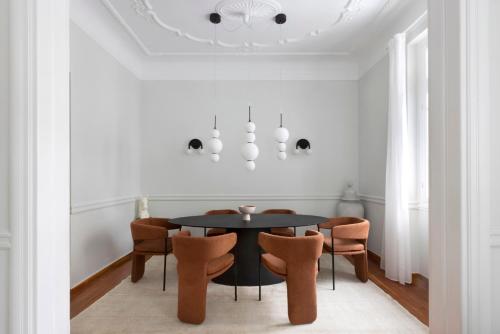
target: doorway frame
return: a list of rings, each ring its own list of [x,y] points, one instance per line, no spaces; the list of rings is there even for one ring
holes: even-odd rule
[[[10,2],[10,171],[10,224],[12,240],[10,287],[10,328],[12,333],[69,333],[70,220],[69,99],[69,0],[16,0]],[[483,191],[489,179],[483,144],[487,146],[489,135],[484,129],[489,111],[484,104],[485,66],[484,24],[482,15],[487,12],[488,0],[429,0],[428,4],[429,24],[430,113],[430,255],[430,332],[435,333],[454,333],[471,331],[491,322],[490,314],[473,309],[488,298],[488,285],[484,274],[489,254],[480,243],[490,236],[484,223],[487,216]]]

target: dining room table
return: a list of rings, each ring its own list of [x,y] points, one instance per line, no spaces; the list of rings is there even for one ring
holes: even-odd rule
[[[232,251],[235,257],[235,266],[211,281],[222,285],[254,286],[258,286],[260,277],[260,285],[268,285],[280,283],[283,279],[269,272],[261,263],[260,258],[262,251],[258,243],[258,236],[260,232],[265,232],[270,233],[272,228],[283,227],[298,227],[311,226],[315,228],[319,224],[326,222],[328,219],[324,217],[312,215],[292,214],[252,214],[250,222],[243,220],[243,215],[239,214],[227,214],[223,215],[204,215],[180,217],[171,219],[171,223],[183,226],[205,228],[225,228],[227,233],[235,232],[237,235],[237,242]]]

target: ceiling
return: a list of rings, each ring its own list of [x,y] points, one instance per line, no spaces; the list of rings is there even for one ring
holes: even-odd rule
[[[159,56],[188,54],[227,53],[295,54],[310,55],[346,55],[354,51],[373,25],[389,13],[389,9],[409,0],[239,0],[101,0],[108,10],[122,25],[147,56]],[[238,12],[248,4],[254,4],[253,14],[262,14],[263,18],[250,17],[250,25],[245,24],[239,15],[232,18],[223,15],[221,24],[215,25],[209,21],[209,14],[216,11],[228,13]],[[287,22],[281,26],[273,21],[274,12],[284,12],[287,16]]]

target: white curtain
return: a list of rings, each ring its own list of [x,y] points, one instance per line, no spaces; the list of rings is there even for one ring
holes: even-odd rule
[[[408,180],[409,163],[408,128],[406,74],[406,39],[405,34],[397,34],[389,43],[389,60],[390,64],[389,75],[389,99],[387,153],[386,170],[385,207],[385,214],[384,239],[382,265],[385,270],[386,278],[403,283],[411,283],[412,274],[410,252],[410,234],[408,200],[409,184]]]

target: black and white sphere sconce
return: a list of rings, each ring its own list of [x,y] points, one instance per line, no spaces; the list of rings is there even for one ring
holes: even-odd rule
[[[307,154],[311,154],[312,152],[310,142],[306,139],[299,139],[296,144],[295,153],[298,154],[302,152],[304,152]]]
[[[219,138],[220,136],[220,132],[217,128],[217,116],[215,116],[214,124],[214,128],[212,130],[212,136],[209,140],[207,145],[209,150],[211,154],[210,159],[214,162],[218,162],[220,159],[220,155],[219,155],[223,148],[223,146],[222,142]]]
[[[246,162],[246,166],[248,170],[252,171],[256,169],[255,161],[259,154],[259,149],[255,142],[256,138],[255,133],[256,125],[251,120],[251,107],[249,106],[249,114],[248,122],[246,125],[246,144],[243,145],[241,149],[241,153]]]
[[[275,138],[278,144],[277,145],[278,151],[279,151],[277,156],[279,160],[284,160],[287,158],[286,149],[286,143],[289,137],[289,133],[288,129],[284,128],[283,125],[283,115],[284,114],[280,113],[280,126],[275,130],[274,135]]]
[[[186,151],[187,154],[191,154],[195,151],[199,153],[200,154],[202,154],[204,150],[202,141],[196,138],[190,140]]]

